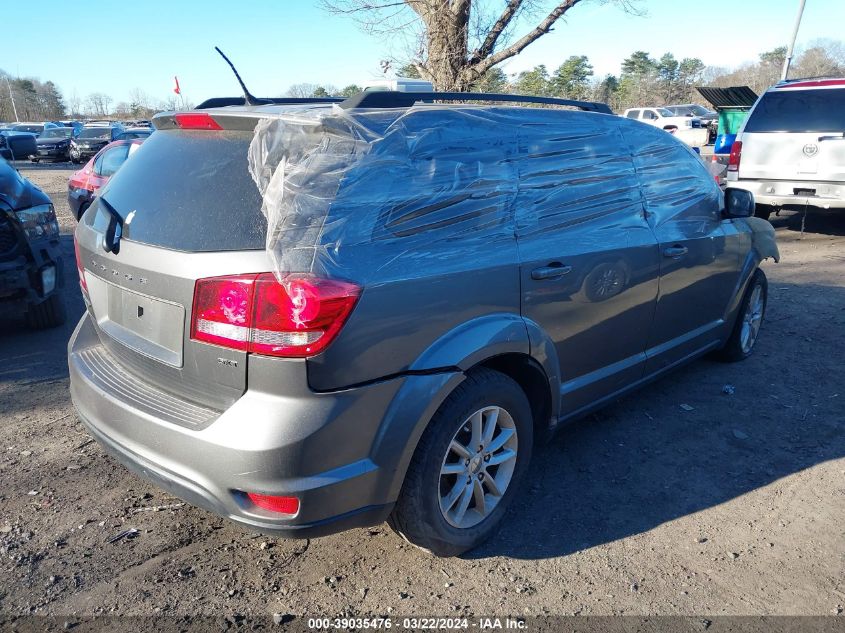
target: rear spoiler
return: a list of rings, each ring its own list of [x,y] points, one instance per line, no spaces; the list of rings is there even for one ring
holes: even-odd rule
[[[299,98],[295,97],[261,98],[261,105],[337,104],[344,109],[365,108],[408,108],[419,102],[428,103],[436,101],[469,102],[493,102],[530,103],[571,107],[586,111],[608,114],[612,114],[610,107],[604,103],[529,95],[511,94],[456,92],[424,92],[378,91],[374,90],[361,92],[348,98],[338,97],[313,97]],[[196,109],[206,109],[246,105],[245,97],[218,97],[204,100]]]

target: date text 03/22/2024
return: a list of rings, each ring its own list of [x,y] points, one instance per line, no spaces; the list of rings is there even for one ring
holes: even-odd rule
[[[404,618],[376,617],[374,618],[309,618],[307,622],[308,628],[316,630],[373,629],[383,629],[444,630],[467,629],[490,630],[522,630],[526,628],[525,620],[516,618],[482,617],[471,620],[467,618],[408,617]]]

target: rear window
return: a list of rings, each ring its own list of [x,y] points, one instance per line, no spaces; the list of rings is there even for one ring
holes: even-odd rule
[[[746,124],[745,131],[749,133],[768,132],[789,132],[794,133],[817,132],[845,132],[845,89],[812,89],[808,90],[795,90],[773,91],[765,93],[754,109]]]
[[[81,131],[78,138],[110,138],[111,132],[110,128],[105,127],[103,128],[86,128]]]
[[[124,219],[123,238],[160,247],[193,252],[261,249],[265,247],[266,221],[261,211],[262,200],[256,185],[249,174],[247,152],[252,136],[251,132],[168,131],[153,133],[132,155],[103,189],[101,195]],[[103,232],[108,223],[108,213],[97,205],[97,212],[86,214],[84,220]]]

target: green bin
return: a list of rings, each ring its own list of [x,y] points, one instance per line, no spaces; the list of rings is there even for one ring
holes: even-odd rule
[[[734,108],[728,107],[719,109],[719,113],[718,130],[714,145],[714,154],[729,154],[738,132],[746,118],[750,108]]]

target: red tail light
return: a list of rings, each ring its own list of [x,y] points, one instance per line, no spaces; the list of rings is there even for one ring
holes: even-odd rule
[[[87,284],[85,280],[84,271],[84,267],[78,243],[75,234],[74,236],[74,244],[76,264],[77,268],[79,281],[81,289],[86,294],[88,293]]]
[[[306,357],[318,354],[328,346],[341,329],[358,299],[360,288],[352,283],[320,278],[313,275],[289,275],[280,283],[272,273],[264,273],[202,279],[196,282],[194,299],[191,335],[192,339],[248,352],[281,357]]]
[[[190,113],[178,113],[174,115],[174,120],[178,127],[182,129],[220,130],[224,129],[207,113],[202,113],[192,112]]]
[[[738,172],[741,160],[742,142],[740,141],[734,141],[731,147],[727,171],[734,172]]]
[[[274,512],[290,515],[297,515],[299,508],[299,501],[296,497],[274,496],[262,495],[254,493],[246,493],[247,497],[255,506]]]

